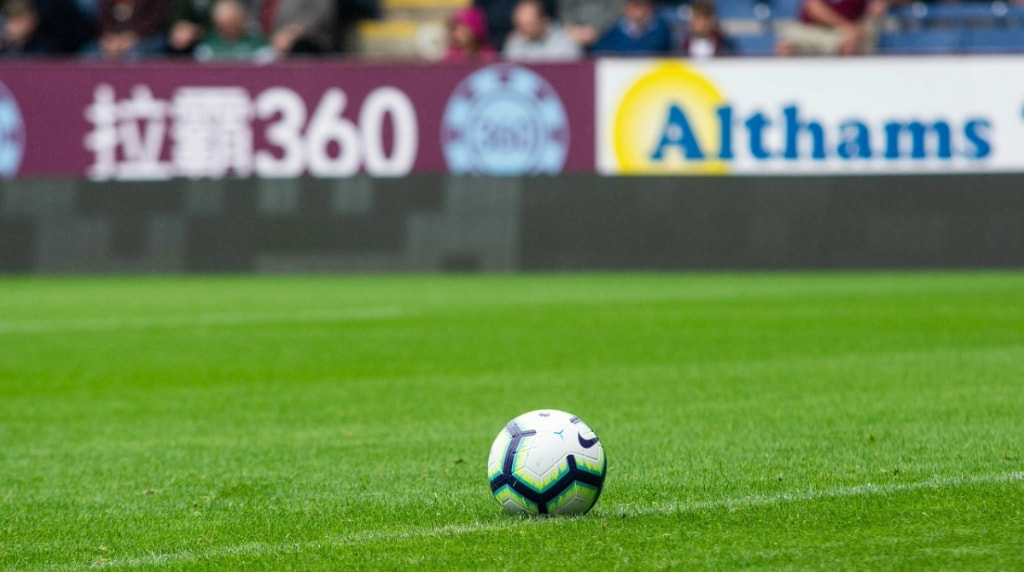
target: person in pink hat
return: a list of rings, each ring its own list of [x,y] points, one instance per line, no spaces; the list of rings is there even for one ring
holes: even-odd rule
[[[488,37],[486,15],[479,7],[468,7],[459,10],[454,13],[450,22],[448,40],[448,47],[444,60],[450,62],[491,62],[497,60],[497,54]]]

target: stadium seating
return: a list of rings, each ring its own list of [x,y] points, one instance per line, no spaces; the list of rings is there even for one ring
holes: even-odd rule
[[[878,53],[889,54],[1024,53],[1024,5],[1011,4],[998,0],[994,2],[915,3],[892,7],[879,40]],[[370,57],[405,57],[438,56],[443,47],[445,18],[453,9],[468,4],[471,0],[384,0],[384,20],[363,22],[360,26],[361,52]],[[717,5],[723,28],[734,41],[739,55],[765,56],[774,52],[776,23],[799,18],[801,0],[718,0]],[[688,2],[677,3],[662,5],[661,13],[681,35],[689,16]]]
[[[367,20],[360,23],[359,32],[360,53],[365,57],[378,58],[416,58],[421,57],[438,58],[443,54],[445,38],[445,22],[452,11],[469,4],[470,0],[383,0],[384,20]]]
[[[927,4],[922,2],[916,2],[912,4],[894,7],[889,13],[905,28],[961,28],[976,27],[989,28],[1001,25],[1020,12],[1016,9],[1012,10],[1004,2],[975,2]]]
[[[801,0],[774,0],[770,3],[772,14],[772,18],[778,20],[791,20],[799,17]]]
[[[962,31],[954,29],[940,29],[936,30],[917,30],[890,32],[880,34],[878,49],[879,53],[887,54],[945,54],[957,52],[962,43]]]
[[[718,3],[718,14],[720,19],[727,22],[737,20],[751,20],[763,22],[768,21],[771,17],[771,10],[769,4],[756,0],[729,0]]]
[[[1024,53],[1024,28],[1014,29],[968,29],[964,31],[962,43],[960,47],[961,51],[968,53]]]
[[[755,35],[739,35],[732,37],[736,47],[737,55],[744,56],[767,56],[773,54],[776,42],[776,37],[774,33],[769,32]]]
[[[916,54],[985,53],[1024,53],[1024,6],[1011,6],[1002,2],[984,3],[965,2],[948,4],[930,4],[918,3],[894,8],[890,13],[891,20],[898,30],[885,33],[880,38],[879,52],[883,53]]]

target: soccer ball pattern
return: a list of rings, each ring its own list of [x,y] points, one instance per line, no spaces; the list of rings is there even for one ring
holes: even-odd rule
[[[575,515],[585,513],[591,509],[600,495],[605,477],[607,464],[603,447],[594,431],[577,417],[564,411],[552,410],[539,410],[523,414],[509,422],[496,438],[492,446],[488,462],[488,473],[491,491],[497,501],[511,514],[542,514]]]

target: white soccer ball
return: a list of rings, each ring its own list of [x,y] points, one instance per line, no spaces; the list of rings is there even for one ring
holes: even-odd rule
[[[603,447],[594,431],[577,417],[564,411],[552,410],[539,410],[526,413],[510,421],[497,437],[492,446],[488,462],[488,476],[492,493],[497,501],[511,514],[543,514],[574,515],[583,514],[590,510],[599,498],[605,478],[607,464]]]

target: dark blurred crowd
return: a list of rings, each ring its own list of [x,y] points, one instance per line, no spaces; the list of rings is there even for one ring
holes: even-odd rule
[[[514,60],[565,60],[587,55],[674,55],[692,58],[704,58],[744,54],[721,26],[715,0],[684,0],[684,4],[667,9],[651,0],[474,0],[475,5],[458,12],[452,20],[449,35],[448,60],[504,58]],[[791,15],[774,20],[771,31],[753,39],[770,41],[768,52],[781,56],[813,55],[848,56],[875,53],[886,16],[895,4],[926,4],[918,0],[795,0]],[[758,21],[757,8],[770,9],[775,0],[717,0],[749,10],[750,17]],[[957,0],[929,0],[928,3],[955,4]],[[686,14],[673,18],[666,18],[666,14]],[[986,7],[984,0],[974,6]]]
[[[708,57],[733,54],[734,47],[719,25],[715,5],[711,0],[694,0],[688,6],[689,15],[684,33],[679,38],[654,0],[564,0],[559,5],[552,0],[478,0],[476,5],[456,12],[450,26],[447,60],[494,60],[500,55],[506,59],[521,61],[551,61],[575,59],[587,55],[654,55],[678,53],[694,57]]]
[[[180,55],[205,60],[246,59],[268,59],[295,54],[325,54],[342,49],[347,31],[351,29],[349,14],[351,5],[334,0],[1,0],[0,9],[2,24],[0,50],[6,57],[39,55],[70,56],[113,60]]]
[[[6,57],[28,55],[67,55],[110,60],[176,55],[193,57],[199,60],[271,60],[292,55],[316,55],[343,51],[357,18],[374,14],[377,0],[0,0],[0,50]],[[489,61],[500,58],[523,61],[569,60],[589,55],[673,54],[701,58],[735,54],[735,46],[720,26],[714,0],[693,0],[684,5],[686,16],[681,31],[665,18],[665,10],[653,0],[475,0],[473,5],[456,11],[448,23],[446,61]],[[873,52],[881,22],[891,0],[801,0],[797,19],[780,24],[775,52],[780,55],[820,54],[845,56]]]

